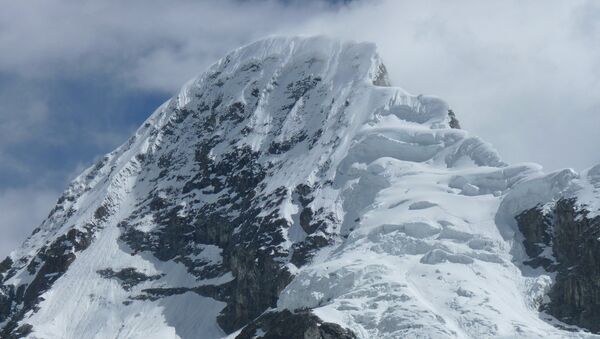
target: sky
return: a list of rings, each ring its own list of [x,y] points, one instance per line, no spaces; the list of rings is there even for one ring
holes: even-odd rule
[[[457,114],[463,128],[493,144],[507,162],[538,162],[548,171],[569,167],[580,170],[600,162],[600,1],[589,0],[417,1],[393,0],[132,0],[128,1],[48,0],[13,1],[0,0],[0,184],[0,257],[9,253],[43,220],[68,182],[96,160],[119,145],[163,102],[173,95],[184,84],[232,49],[269,35],[324,34],[351,40],[375,42],[395,84],[414,94],[433,94],[445,99]]]

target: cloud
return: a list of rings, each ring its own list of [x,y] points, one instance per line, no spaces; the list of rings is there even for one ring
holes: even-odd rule
[[[21,242],[30,234],[33,229],[42,222],[44,218],[49,212],[58,197],[58,193],[54,191],[36,188],[23,188],[21,189],[12,189],[0,191],[0,261],[6,256]]]
[[[326,1],[275,1],[255,0],[247,1],[219,0],[191,1],[134,0],[125,2],[114,0],[100,2],[65,0],[50,3],[42,0],[34,0],[26,4],[17,2],[4,5],[0,17],[0,46],[8,51],[0,61],[0,72],[17,73],[21,76],[35,78],[93,72],[106,72],[143,89],[156,89],[170,92],[181,85],[182,80],[192,76],[233,48],[277,31],[283,26],[290,27],[299,26],[309,18],[339,7]]]
[[[315,18],[305,30],[314,34],[323,32],[352,39],[373,41],[377,43],[395,84],[413,92],[439,95],[448,101],[457,113],[464,127],[494,144],[509,162],[532,161],[539,162],[550,170],[565,167],[586,168],[600,161],[600,154],[596,147],[600,142],[600,98],[597,94],[600,90],[600,27],[600,4],[592,1],[498,1],[494,2],[425,0],[417,1],[388,0],[375,2],[358,2],[328,18]]]

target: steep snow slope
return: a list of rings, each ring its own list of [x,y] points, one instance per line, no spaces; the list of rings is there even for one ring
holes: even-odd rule
[[[597,213],[600,181],[597,167],[580,175],[569,170],[546,175],[534,164],[506,165],[488,144],[462,130],[450,128],[447,104],[434,96],[414,96],[389,84],[385,69],[372,44],[344,42],[322,37],[308,38],[271,38],[237,49],[184,86],[178,95],[161,106],[129,141],[79,176],[69,187],[48,218],[21,247],[0,265],[0,329],[3,337],[56,338],[212,338],[253,336],[275,330],[261,322],[263,311],[299,318],[301,314],[283,312],[309,309],[324,321],[342,326],[320,327],[358,338],[575,337],[592,336],[537,311],[554,279],[554,273],[522,265],[527,258],[515,217],[525,210],[573,197],[581,207]]]

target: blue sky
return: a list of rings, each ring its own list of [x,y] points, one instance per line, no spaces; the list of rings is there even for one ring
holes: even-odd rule
[[[71,173],[90,163],[94,158],[110,150],[123,141],[126,135],[142,122],[153,109],[167,98],[170,94],[162,91],[135,91],[127,88],[121,84],[102,77],[88,77],[81,79],[50,78],[35,82],[9,75],[0,79],[0,92],[7,93],[9,97],[3,99],[3,110],[11,110],[9,114],[12,121],[3,122],[17,134],[12,136],[9,130],[3,138],[2,159],[0,166],[0,189],[15,188],[33,184],[58,189],[63,187]],[[26,117],[32,115],[39,114],[39,117]]]
[[[175,93],[184,82],[198,74],[228,51],[240,45],[272,34],[328,34],[343,38],[376,42],[394,83],[414,93],[436,94],[447,100],[457,113],[463,127],[491,142],[509,162],[535,161],[550,170],[566,167],[581,169],[599,163],[600,119],[600,3],[593,1],[455,1],[432,0],[416,1],[392,0],[319,1],[281,0],[187,0],[77,1],[73,0],[13,2],[1,0],[3,9],[0,14],[0,202],[0,256],[6,255],[42,220],[68,182],[96,159],[122,143],[158,105]]]
[[[14,51],[14,58],[0,68],[0,176],[0,190],[34,185],[54,190],[61,190],[73,176],[91,163],[94,159],[118,146],[137,128],[155,108],[175,93],[179,86],[229,50],[271,32],[266,24],[254,34],[249,34],[232,25],[214,23],[182,25],[171,31],[161,31],[167,26],[174,23],[188,9],[187,20],[208,20],[208,10],[221,17],[231,12],[233,21],[246,20],[248,26],[263,18],[262,10],[274,13],[287,12],[292,17],[303,15],[298,0],[281,1],[199,1],[150,2],[132,1],[133,5],[124,6],[110,1],[103,5],[87,2],[60,1],[57,7],[38,1],[39,8],[33,5],[16,6],[0,17],[9,26],[8,33],[0,33],[2,51]],[[346,1],[329,0],[329,3],[314,1],[310,14],[320,10],[331,11]],[[187,43],[198,33],[198,43]],[[34,22],[33,27],[26,27],[21,22]],[[244,13],[254,7],[255,14]],[[183,67],[176,67],[179,62],[184,62]],[[162,19],[167,22],[155,24]],[[211,39],[220,40],[212,44]],[[164,13],[168,18],[160,18]]]

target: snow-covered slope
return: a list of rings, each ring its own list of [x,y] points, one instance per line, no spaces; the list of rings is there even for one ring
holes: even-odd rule
[[[0,331],[2,337],[59,338],[241,338],[280,333],[302,323],[312,327],[309,338],[321,338],[323,330],[338,338],[592,337],[539,311],[555,278],[555,272],[523,264],[528,259],[516,216],[535,207],[551,205],[562,198],[573,199],[589,220],[599,214],[600,178],[598,166],[580,175],[570,170],[546,174],[535,164],[507,165],[490,145],[462,130],[452,128],[446,102],[432,96],[415,96],[389,84],[386,72],[373,44],[345,42],[323,37],[301,38],[270,38],[235,50],[182,88],[181,93],[158,108],[129,141],[73,181],[45,222],[0,267]]]

